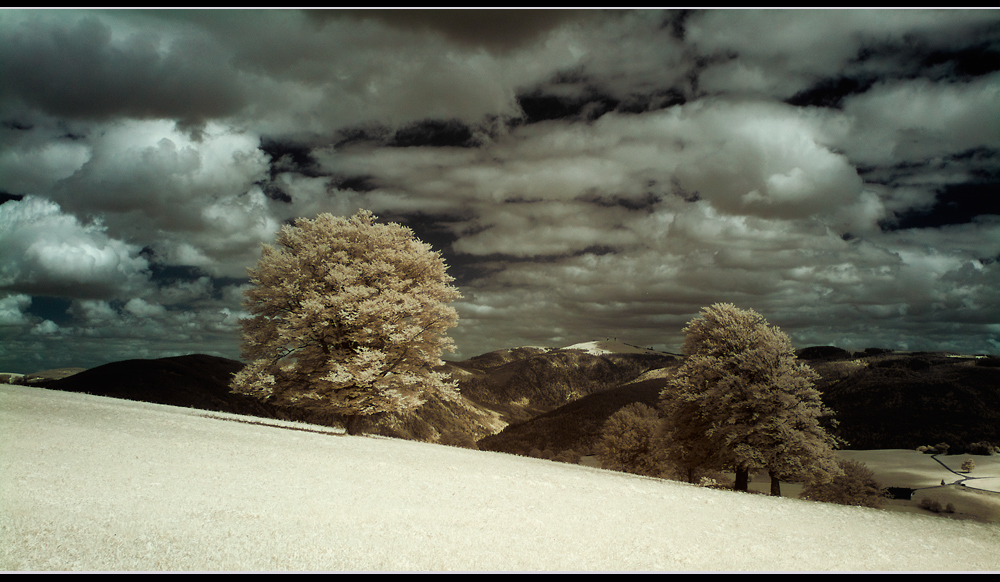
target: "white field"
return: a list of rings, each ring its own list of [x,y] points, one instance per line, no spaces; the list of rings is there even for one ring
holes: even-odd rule
[[[0,568],[5,570],[174,571],[683,571],[931,571],[1000,571],[1000,525],[705,489],[686,484],[516,456],[377,437],[349,437],[334,429],[273,421],[267,423],[320,430],[319,434],[235,421],[262,422],[251,417],[208,418],[203,411],[2,384],[0,390]]]

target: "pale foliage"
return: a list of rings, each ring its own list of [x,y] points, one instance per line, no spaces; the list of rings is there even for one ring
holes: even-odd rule
[[[887,490],[877,481],[873,472],[864,464],[856,461],[846,460],[842,460],[837,463],[842,474],[823,478],[811,479],[803,489],[799,497],[803,499],[855,506],[878,508],[882,507],[887,497]]]
[[[800,479],[810,475],[840,473],[832,457],[832,449],[839,442],[820,426],[820,419],[832,414],[822,403],[813,382],[819,377],[812,369],[797,361],[789,337],[752,310],[742,310],[730,304],[716,304],[702,310],[701,316],[691,321],[685,329],[684,362],[661,396],[661,408],[666,419],[666,448],[670,458],[688,470],[726,465],[745,470],[767,469],[773,476],[785,479]]]
[[[257,267],[248,270],[252,286],[246,290],[244,306],[252,316],[243,320],[243,357],[251,363],[233,378],[232,389],[279,404],[302,406],[350,416],[409,409],[423,403],[425,393],[434,392],[449,400],[457,397],[456,383],[432,368],[442,365],[441,351],[454,349],[453,342],[444,333],[457,324],[458,316],[449,303],[461,295],[450,283],[442,257],[399,224],[377,224],[371,212],[361,211],[349,219],[321,213],[315,220],[301,219],[280,229],[275,246],[264,245]]]
[[[665,467],[662,452],[658,450],[657,443],[660,421],[656,410],[637,401],[622,408],[609,417],[603,426],[600,438],[595,447],[595,452],[600,459],[602,468],[650,476],[661,476]]]

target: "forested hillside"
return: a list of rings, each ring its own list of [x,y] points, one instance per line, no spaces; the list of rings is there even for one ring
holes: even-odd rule
[[[915,448],[922,445],[949,444],[953,453],[963,452],[975,443],[985,441],[1000,446],[1000,368],[988,366],[988,359],[971,360],[930,354],[885,355],[871,358],[866,364],[845,374],[833,366],[818,365],[817,369],[826,371],[830,378],[823,389],[825,403],[837,412],[838,427],[834,431],[849,442],[847,448],[860,449]]]
[[[613,412],[635,401],[654,406],[669,372],[657,372],[660,378],[634,383],[647,371],[676,368],[680,360],[664,354],[618,353],[594,355],[578,349],[517,348],[492,352],[463,361],[447,363],[445,367],[459,383],[462,398],[452,403],[432,398],[414,412],[375,415],[364,421],[366,433],[522,454],[548,451],[551,457],[567,451],[587,455],[602,424]],[[1000,445],[1000,367],[996,367],[997,358],[959,358],[944,354],[903,354],[873,349],[856,355],[827,345],[800,350],[798,355],[823,377],[816,383],[840,425],[833,430],[855,449],[913,448],[947,442],[953,452],[961,452],[980,442]],[[339,416],[278,407],[229,392],[228,378],[242,367],[242,362],[203,354],[153,360],[132,360],[111,363],[58,380],[40,381],[35,386],[141,401],[340,426]]]

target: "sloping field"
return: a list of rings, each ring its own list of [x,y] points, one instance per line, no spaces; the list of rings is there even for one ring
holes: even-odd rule
[[[968,455],[937,455],[936,459],[930,455],[912,450],[888,449],[869,451],[837,451],[841,457],[865,463],[883,484],[918,489],[938,487],[943,480],[947,485],[962,481],[967,486],[1000,493],[1000,456]],[[970,472],[966,473],[961,470],[961,465],[967,459],[973,459],[976,467]]]
[[[224,414],[208,419],[204,411],[14,386],[0,386],[0,568],[7,570],[410,571],[442,570],[485,571],[595,570],[602,571],[767,571],[1000,570],[1000,526],[704,489],[685,484],[515,456],[383,438],[347,437],[329,428],[265,421],[301,430],[258,425],[261,419]]]

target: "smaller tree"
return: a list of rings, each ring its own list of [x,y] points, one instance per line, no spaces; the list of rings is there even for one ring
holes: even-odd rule
[[[808,500],[835,503],[845,505],[878,508],[882,507],[889,492],[876,479],[873,472],[864,464],[856,461],[846,460],[841,460],[837,462],[843,474],[831,477],[819,478],[809,481],[803,489],[799,497]]]
[[[711,420],[703,409],[697,394],[689,389],[700,380],[695,375],[679,377],[662,391],[659,403],[660,412],[664,420],[658,440],[659,448],[680,474],[690,483],[695,483],[698,477],[707,472],[714,472],[731,462],[732,456],[728,450],[717,445],[706,436],[711,427]]]
[[[832,451],[841,441],[826,432],[820,421],[833,414],[822,402],[814,384],[819,375],[797,359],[789,337],[752,309],[740,309],[731,304],[715,304],[702,310],[701,316],[690,321],[685,329],[684,362],[661,394],[660,405],[666,420],[667,449],[670,459],[692,474],[695,469],[721,464],[731,467],[736,475],[735,489],[747,491],[750,471],[766,469],[771,477],[771,494],[780,495],[780,479],[800,479],[810,475],[827,475],[839,472],[832,460]]]
[[[642,403],[637,402],[628,405],[615,412],[605,423],[595,451],[601,462],[602,468],[650,476],[660,476],[664,469],[664,459],[657,442],[660,420],[656,410]]]
[[[974,459],[968,458],[970,459],[965,460],[961,466],[961,470],[967,473],[972,471],[976,465]]]

